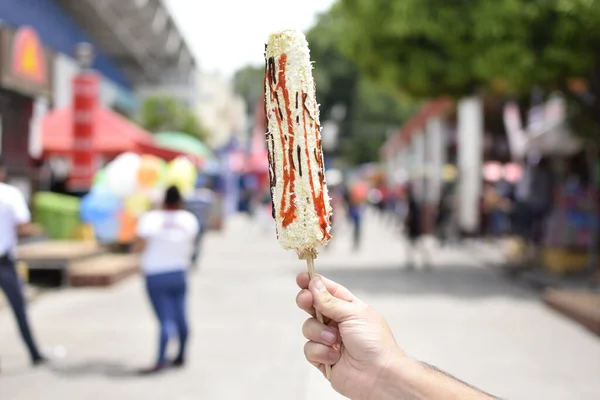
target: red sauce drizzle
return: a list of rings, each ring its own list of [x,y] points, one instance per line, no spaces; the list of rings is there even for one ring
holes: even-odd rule
[[[290,97],[289,92],[286,86],[286,78],[287,54],[282,54],[278,62],[279,69],[277,83],[275,90],[281,89],[283,95],[288,135],[284,138],[285,135],[281,135],[281,139],[283,158],[283,190],[279,212],[282,219],[282,223],[283,227],[287,227],[296,219],[297,215],[295,201],[296,196],[295,191],[295,171],[290,170],[290,165],[294,162],[289,158],[294,156],[292,151],[285,151],[286,148],[290,149],[294,149],[294,137],[292,113],[290,106]],[[278,115],[279,130],[283,133],[282,120]],[[287,199],[289,196],[289,204]]]
[[[273,188],[276,183],[276,168],[274,164],[274,140],[272,132],[267,132],[270,141],[269,156],[270,171],[272,180],[270,183],[271,187],[271,191],[272,213],[274,219],[276,210],[273,199]],[[268,82],[271,104],[275,103],[276,97],[276,83],[275,62],[273,57],[269,57],[267,65],[267,72],[266,77]],[[274,109],[280,107],[276,106],[272,111],[276,118],[279,131],[282,132],[282,115]],[[284,157],[284,177],[286,172],[285,163],[286,161]],[[279,237],[279,233],[276,225],[277,237]],[[282,201],[285,202],[285,196]]]
[[[277,90],[281,89],[283,99],[287,129],[287,135],[285,134],[283,116],[279,105],[273,109],[281,135],[280,136],[283,158],[283,191],[278,211],[282,219],[282,226],[287,227],[297,218],[297,212],[295,202],[295,171],[290,168],[293,163],[294,135],[290,96],[289,92],[286,86],[286,78],[287,54],[282,54],[278,61],[278,71],[275,71],[275,60],[271,58],[268,63],[266,79],[269,83],[271,103],[279,102]],[[306,155],[310,186],[314,208],[319,220],[324,239],[332,238],[328,232],[329,222],[325,203],[323,163],[322,154],[319,150],[321,145],[319,126],[311,115],[306,103],[307,93],[301,93],[303,110],[302,115]],[[311,164],[311,156],[308,146],[308,140],[309,130],[312,130],[315,136],[317,147],[314,152],[315,160],[319,169],[318,180],[320,184],[319,195],[315,189],[314,180]],[[307,117],[311,119],[310,128],[307,128]],[[295,106],[298,107],[298,93],[296,93]],[[300,157],[297,162],[301,162]],[[273,165],[273,174],[275,168]]]
[[[307,164],[310,184],[314,208],[319,220],[319,224],[323,234],[323,239],[327,240],[331,238],[331,236],[327,230],[329,225],[328,222],[324,196],[324,177],[322,172],[324,167],[322,158],[318,150],[320,145],[319,132],[318,124],[314,130],[315,136],[317,140],[317,147],[315,150],[315,160],[319,169],[319,174],[320,190],[318,196],[315,190],[311,165],[311,157],[308,144],[307,116],[312,119],[312,117],[306,105],[307,94],[302,93],[303,103],[303,125],[305,145],[305,153],[307,160]],[[314,124],[310,123],[310,128],[311,130]]]

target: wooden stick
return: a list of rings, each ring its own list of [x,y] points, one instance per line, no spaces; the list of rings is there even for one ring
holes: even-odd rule
[[[315,258],[316,254],[311,254],[306,256],[307,267],[310,279],[313,279],[315,275],[314,256]],[[327,379],[331,381],[332,366],[325,364],[325,374]],[[316,317],[319,322],[324,323],[324,320],[322,315],[319,311],[315,310],[316,312]]]

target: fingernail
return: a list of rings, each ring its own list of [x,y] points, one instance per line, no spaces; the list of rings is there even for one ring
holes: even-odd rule
[[[334,344],[337,340],[337,334],[334,332],[330,330],[324,330],[321,334],[322,337],[325,342],[329,344]]]
[[[327,292],[327,290],[323,282],[319,277],[315,277],[314,280],[314,286],[318,291],[323,293]]]

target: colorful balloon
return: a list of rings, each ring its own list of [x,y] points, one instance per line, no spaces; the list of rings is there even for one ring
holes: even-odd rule
[[[149,197],[146,193],[139,192],[132,195],[125,199],[124,210],[128,213],[135,216],[139,216],[151,208],[151,202]]]
[[[120,222],[118,213],[115,213],[114,215],[107,219],[100,221],[98,221],[92,224],[94,231],[97,242],[111,244],[116,242],[118,235],[120,227]]]
[[[160,208],[163,202],[164,198],[165,191],[164,188],[152,188],[154,189],[147,190],[145,194],[146,194],[150,203],[150,208]]]
[[[93,179],[93,186],[96,187],[104,185],[106,182],[106,173],[105,169],[101,169],[96,172],[96,173]]]
[[[100,187],[92,191],[82,198],[80,205],[80,217],[83,222],[94,223],[110,218],[116,214],[121,207],[121,200],[114,194],[105,188]]]
[[[116,195],[122,198],[128,197],[136,192],[139,188],[137,176],[141,161],[139,155],[132,153],[125,153],[120,155],[106,167],[106,183],[108,188]]]
[[[117,241],[120,243],[130,243],[136,238],[137,226],[137,222],[138,218],[130,213],[124,212],[119,213],[119,220],[120,224],[119,231],[117,237]]]
[[[141,158],[139,168],[137,172],[137,180],[140,187],[146,189],[157,186],[164,178],[165,168],[164,161],[155,156],[149,155],[143,155]]]
[[[169,163],[167,169],[167,179],[166,181],[167,185],[176,185],[182,193],[188,193],[194,189],[197,176],[197,170],[193,163],[185,158],[177,158]]]

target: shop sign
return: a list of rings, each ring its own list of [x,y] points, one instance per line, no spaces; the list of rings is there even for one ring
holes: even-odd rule
[[[51,93],[51,81],[52,71],[51,54],[43,46],[35,30],[30,27],[24,26],[13,32],[5,29],[2,31],[1,66],[0,74],[2,86],[33,97],[42,96],[50,97]]]

